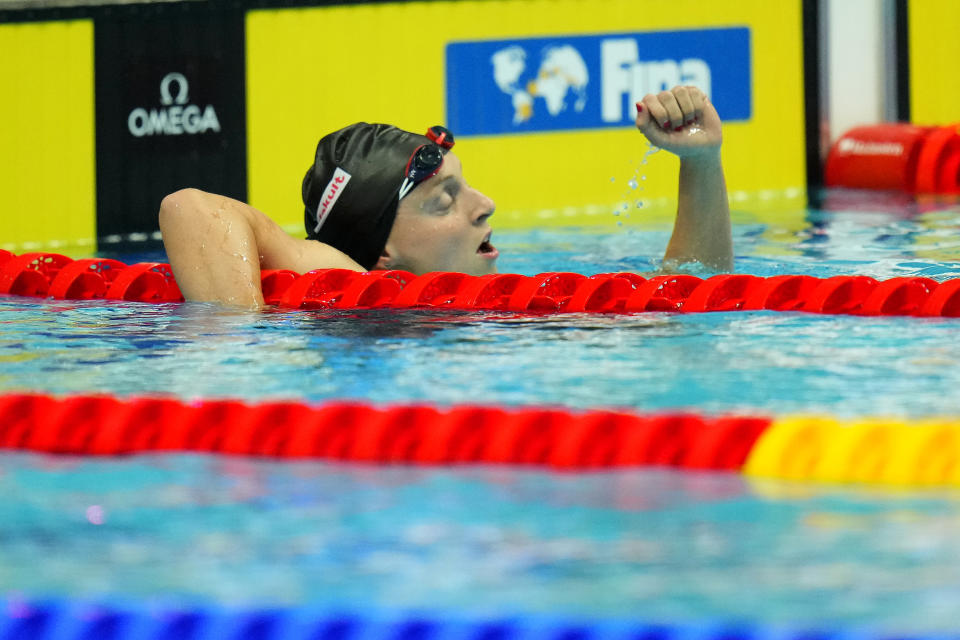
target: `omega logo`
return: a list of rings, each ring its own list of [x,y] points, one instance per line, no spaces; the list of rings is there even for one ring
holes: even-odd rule
[[[197,105],[189,104],[189,83],[186,77],[178,72],[170,72],[160,81],[160,96],[161,108],[148,110],[142,107],[133,108],[128,117],[128,129],[133,136],[138,137],[157,135],[166,135],[199,134],[211,131],[219,133],[221,129],[214,107],[208,104],[203,110]],[[176,94],[171,93],[172,85],[176,87]]]

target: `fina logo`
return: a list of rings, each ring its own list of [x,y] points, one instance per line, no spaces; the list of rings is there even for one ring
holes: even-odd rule
[[[583,112],[588,99],[589,72],[583,56],[573,45],[565,44],[545,47],[540,57],[540,63],[535,75],[527,74],[528,53],[521,45],[515,44],[496,51],[491,57],[494,81],[501,91],[510,96],[513,107],[513,125],[528,122],[535,115],[535,98],[542,98],[549,115],[555,117],[568,108],[568,102],[572,98],[574,111]],[[635,103],[649,93],[657,93],[679,85],[695,85],[710,96],[711,72],[706,61],[696,58],[653,60],[640,60],[638,44],[636,38],[604,38],[600,44],[600,84],[601,118],[604,123],[618,123],[624,120],[624,96],[628,98],[630,121],[636,118]]]
[[[589,82],[589,76],[586,64],[578,51],[569,45],[547,47],[543,52],[536,77],[521,85],[521,80],[526,70],[527,52],[519,45],[512,45],[494,53],[491,58],[494,70],[494,81],[501,90],[511,97],[514,111],[513,124],[527,122],[534,114],[534,97],[541,97],[545,102],[548,113],[553,117],[567,109],[567,95],[572,92],[575,98],[574,109],[579,112],[583,112],[587,99],[586,88]]]
[[[136,137],[160,135],[202,134],[209,131],[220,132],[221,128],[213,105],[207,105],[202,112],[199,106],[188,103],[189,84],[185,76],[177,71],[168,74],[160,81],[161,108],[147,110],[141,107],[133,109],[128,116],[128,128],[131,134]],[[177,84],[177,93],[175,99],[171,93],[171,84]]]

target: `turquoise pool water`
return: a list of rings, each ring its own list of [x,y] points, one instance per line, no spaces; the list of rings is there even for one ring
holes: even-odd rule
[[[379,609],[426,609],[440,614],[561,614],[587,619],[629,618],[668,622],[710,620],[828,629],[869,627],[884,633],[955,632],[960,604],[959,494],[887,492],[778,484],[752,485],[739,476],[650,470],[565,476],[519,469],[413,469],[301,464],[180,455],[97,461],[4,453],[0,458],[0,597],[124,598],[146,603],[320,604]],[[0,392],[32,390],[54,393],[171,394],[184,398],[294,399],[311,402],[344,397],[371,401],[565,406],[776,414],[807,410],[839,415],[960,416],[960,320],[831,316],[767,312],[546,316],[410,311],[246,313],[203,304],[161,305],[50,301],[0,297]],[[737,272],[781,274],[960,277],[960,207],[804,213],[783,224],[736,216]],[[666,242],[668,228],[595,228],[496,233],[503,272],[652,270]],[[129,262],[156,256],[119,256]]]
[[[770,484],[753,486],[737,475],[650,470],[570,475],[507,468],[421,469],[261,461],[184,455],[109,461],[40,458],[33,455],[3,454],[0,561],[4,590],[20,597],[29,594],[189,607],[212,602],[237,607],[295,606],[318,603],[336,609],[385,611],[408,610],[468,618],[551,614],[575,620],[635,619],[666,624],[715,621],[811,629],[867,628],[888,634],[955,631],[960,589],[960,502],[955,495],[887,493]]]
[[[744,313],[527,316],[419,310],[241,312],[207,304],[155,305],[0,298],[0,391],[101,392],[123,395],[162,391],[182,397],[283,398],[315,402],[333,398],[363,399],[375,402],[425,401],[445,405],[468,401],[514,405],[546,404],[573,407],[624,406],[639,410],[691,409],[710,412],[823,412],[841,415],[882,414],[913,417],[960,413],[960,342],[955,339],[960,319],[880,318],[765,312]],[[960,277],[960,263],[945,258],[960,254],[960,211],[949,209],[926,214],[814,213],[800,230],[754,223],[736,225],[737,271],[760,274],[805,273],[821,276],[861,273],[880,278],[918,274],[939,279]],[[506,257],[501,269],[531,274],[551,269],[594,273],[620,270],[649,271],[666,241],[668,229],[624,231],[575,229],[499,233],[496,240]]]
[[[0,300],[0,316],[13,319],[0,325],[1,391],[104,392],[124,396],[156,391],[187,398],[301,399],[312,403],[340,397],[380,402],[426,401],[443,405],[472,402],[514,405],[546,404],[580,408],[621,406],[646,411],[686,408],[708,412],[781,413],[803,411],[848,415],[881,414],[916,417],[960,413],[960,341],[956,340],[960,320],[818,316],[806,314],[740,313],[673,315],[524,317],[406,311],[247,314],[198,305],[167,307],[113,304]]]

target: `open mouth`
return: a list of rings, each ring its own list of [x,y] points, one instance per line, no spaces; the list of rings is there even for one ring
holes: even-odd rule
[[[491,232],[486,235],[484,239],[477,249],[477,253],[484,257],[491,258],[496,258],[499,254],[498,250],[490,243],[492,232]]]

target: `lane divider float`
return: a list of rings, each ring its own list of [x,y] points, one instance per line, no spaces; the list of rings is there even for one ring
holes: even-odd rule
[[[320,459],[370,463],[429,465],[478,464],[527,465],[571,470],[657,465],[692,469],[739,470],[757,438],[769,426],[769,418],[749,416],[706,417],[683,413],[645,416],[623,411],[574,412],[557,409],[460,406],[446,410],[424,405],[403,405],[381,408],[362,403],[337,402],[316,406],[293,402],[248,403],[231,400],[209,400],[187,403],[171,398],[145,397],[123,400],[105,395],[53,396],[32,393],[0,395],[0,449],[76,455],[120,455],[151,452],[201,452],[294,459]]]
[[[686,274],[645,277],[630,273],[609,273],[590,276],[565,272],[552,272],[531,276],[500,274],[477,276],[437,271],[417,276],[407,271],[378,271],[363,273],[342,269],[326,269],[299,274],[285,270],[265,270],[260,274],[265,303],[286,309],[433,308],[540,313],[578,312],[623,313],[660,311],[693,312],[752,310],[794,311],[872,316],[960,317],[960,278],[940,282],[924,277],[897,277],[882,281],[866,276],[836,276],[823,279],[805,275],[756,276],[745,274],[721,274],[704,279]],[[55,253],[29,253],[18,256],[0,249],[0,294],[79,300],[98,299],[162,303],[184,301],[168,263],[141,263],[129,266],[115,260],[97,258],[76,260]]]
[[[179,638],[222,640],[309,640],[323,638],[362,638],[366,640],[435,639],[482,640],[492,638],[504,640],[552,640],[575,637],[581,640],[629,640],[639,638],[656,638],[660,640],[720,640],[724,638],[762,638],[773,637],[792,640],[814,637],[826,640],[848,638],[852,633],[860,640],[884,640],[890,634],[848,629],[771,627],[743,622],[713,621],[682,623],[649,622],[624,616],[613,619],[582,619],[537,613],[470,617],[463,614],[366,610],[314,606],[286,607],[243,607],[212,604],[201,606],[161,604],[127,598],[119,601],[0,599],[0,639],[90,639],[133,640]],[[911,634],[917,640],[942,638],[942,634]]]
[[[774,418],[754,415],[705,416],[692,413],[642,414],[625,410],[574,411],[556,408],[513,408],[460,405],[445,409],[420,404],[379,407],[357,402],[334,402],[315,406],[294,401],[250,403],[233,400],[208,400],[189,402],[163,397],[117,398],[105,395],[52,396],[36,393],[0,395],[0,449],[75,455],[112,456],[154,452],[200,452],[288,459],[320,459],[376,464],[431,465],[488,464],[521,465],[568,471],[656,466],[696,470],[735,471],[754,477],[806,482],[914,487],[960,487],[960,419],[890,420],[874,418],[846,421],[817,415]]]
[[[843,422],[833,418],[817,416],[796,416],[775,420],[758,440],[748,456],[743,470],[748,476],[775,478],[807,482],[867,484],[907,487],[960,487],[960,419],[931,419],[907,423],[893,420],[871,419]]]

